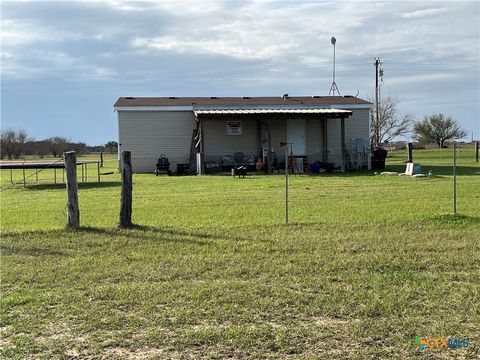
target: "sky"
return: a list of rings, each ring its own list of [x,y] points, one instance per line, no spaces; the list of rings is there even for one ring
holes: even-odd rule
[[[367,100],[374,97],[375,75],[374,58],[380,58],[384,75],[380,94],[397,98],[399,115],[410,114],[419,121],[426,115],[440,112],[453,117],[476,139],[480,139],[480,1],[237,1],[70,1],[9,1],[1,0],[1,128],[24,129],[37,140],[58,135],[95,146],[117,138],[117,124],[113,104],[119,96],[239,96],[328,95],[332,81],[333,47],[329,39],[336,36],[336,83],[341,95],[354,95]]]

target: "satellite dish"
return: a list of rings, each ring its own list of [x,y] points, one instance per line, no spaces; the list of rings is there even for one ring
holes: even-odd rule
[[[331,40],[332,45],[335,45],[336,43],[336,38],[334,37],[332,37]]]

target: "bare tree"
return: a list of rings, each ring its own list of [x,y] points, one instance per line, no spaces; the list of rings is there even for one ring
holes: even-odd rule
[[[87,152],[87,146],[85,143],[81,142],[68,142],[67,147],[69,152],[70,151],[74,151],[79,155],[83,154]]]
[[[26,131],[20,129],[16,130],[11,129],[1,130],[0,144],[1,142],[1,156],[2,160],[6,155],[10,159],[14,158],[18,159],[24,150],[26,143],[30,140]]]
[[[31,141],[26,144],[25,153],[25,154],[30,155],[36,155],[42,158],[46,155],[50,153],[51,144],[44,140],[40,140],[42,141]]]
[[[398,115],[398,102],[396,98],[389,96],[380,101],[379,106],[379,115],[377,120],[376,113],[373,111],[371,118],[371,125],[370,129],[371,133],[371,139],[372,145],[376,147],[385,142],[389,142],[396,137],[409,133],[413,122],[413,118],[412,115],[408,114],[401,116]]]
[[[429,116],[425,116],[423,121],[416,122],[414,126],[414,133],[417,140],[424,143],[436,143],[441,149],[443,146],[445,141],[450,140],[464,138],[468,133],[463,129],[462,129],[456,120],[449,116],[447,118],[444,114],[440,113],[438,114],[433,114]]]
[[[68,146],[68,139],[64,138],[65,137],[55,136],[57,137],[52,137],[45,140],[49,145],[50,151],[54,157],[61,156],[66,150]]]

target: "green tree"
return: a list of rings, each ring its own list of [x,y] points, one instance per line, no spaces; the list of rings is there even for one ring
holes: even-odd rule
[[[118,150],[118,143],[115,141],[109,141],[103,146],[105,146],[105,150],[112,154],[117,152]]]
[[[423,120],[419,121],[414,124],[414,136],[419,142],[428,143],[436,143],[440,148],[444,146],[445,141],[450,140],[459,139],[465,137],[468,133],[463,129],[462,129],[456,120],[449,116],[439,113],[425,116]]]

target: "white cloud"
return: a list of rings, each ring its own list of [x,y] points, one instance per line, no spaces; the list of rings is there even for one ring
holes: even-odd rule
[[[154,49],[164,51],[171,51],[180,53],[221,55],[237,59],[248,60],[271,59],[277,56],[281,56],[283,52],[287,51],[293,47],[293,44],[275,44],[261,43],[253,44],[243,41],[239,41],[233,42],[225,38],[212,39],[206,38],[202,38],[191,40],[185,40],[179,39],[173,36],[164,36],[166,37],[143,38],[135,38],[132,43],[135,47],[143,49]]]
[[[397,3],[396,11],[392,11],[392,3],[382,2],[372,2],[365,6],[359,6],[359,2],[219,2],[215,1],[197,2],[174,2],[158,1],[150,2],[110,0],[106,2],[86,2],[84,8],[99,16],[95,23],[89,24],[88,14],[72,10],[69,16],[75,16],[74,27],[67,21],[47,21],[33,13],[29,16],[5,17],[2,21],[2,33],[3,49],[11,55],[10,62],[20,61],[25,53],[33,51],[38,58],[51,59],[58,68],[77,67],[108,68],[107,62],[112,63],[123,56],[161,57],[178,56],[187,59],[203,56],[219,59],[219,56],[238,61],[267,63],[272,67],[284,64],[295,64],[299,66],[327,66],[331,61],[332,46],[329,39],[334,34],[337,39],[337,63],[353,67],[360,62],[370,61],[374,56],[405,61],[421,58],[429,59],[478,58],[479,52],[478,16],[473,22],[464,20],[472,11],[471,4],[461,2],[452,9],[450,17],[434,17],[446,11],[446,7],[418,9],[417,3]],[[88,48],[88,42],[93,40],[100,44],[95,52],[86,53],[79,59],[64,48],[66,44]],[[111,46],[113,41],[119,41],[132,47],[122,48],[122,53],[116,52],[118,46]],[[161,26],[152,26],[155,18]],[[122,72],[112,68],[113,73]],[[113,20],[97,22],[108,18]],[[79,7],[84,3],[74,3]],[[57,6],[66,6],[64,2]],[[102,47],[102,43],[111,47]]]
[[[427,8],[429,9],[425,9],[417,10],[400,14],[401,17],[404,18],[410,19],[417,18],[421,18],[426,17],[433,16],[447,12],[450,9],[446,8]]]
[[[190,3],[179,2],[160,5],[176,14],[183,7],[188,8],[176,20],[175,24],[166,29],[166,34],[159,36],[135,37],[130,43],[138,50],[154,50],[169,51],[185,54],[200,54],[221,55],[240,60],[268,60],[274,62],[282,62],[296,60],[304,62],[303,57],[325,59],[324,50],[330,51],[330,38],[334,32],[341,37],[340,44],[347,45],[347,34],[351,29],[361,26],[379,10],[358,9],[355,13],[351,12],[351,5],[339,4],[327,9],[322,3],[280,3],[254,2],[237,3],[231,8],[223,6],[212,6],[208,1],[205,9],[190,8]],[[206,13],[193,16],[184,16],[197,11]]]
[[[161,10],[170,12],[172,14],[179,16],[193,16],[191,15],[203,16],[225,9],[224,3],[221,1],[213,1],[158,1],[155,3],[155,7]]]
[[[48,39],[51,34],[44,28],[36,26],[33,22],[24,20],[18,20],[6,19],[2,18],[1,23],[1,33],[2,47],[6,46],[10,47],[17,46],[25,46],[29,44],[34,43],[39,40],[44,39]]]
[[[221,1],[200,1],[190,0],[172,1],[166,0],[146,1],[104,0],[103,4],[115,10],[118,10],[124,12],[134,12],[157,11],[167,12],[173,15],[183,17],[193,16],[194,15],[199,16],[218,11],[224,8],[224,3]],[[96,2],[92,0],[91,2]]]
[[[433,73],[399,76],[390,77],[387,81],[387,85],[391,86],[394,85],[399,85],[423,83],[428,83],[432,85],[430,86],[435,86],[434,83],[440,81],[450,80],[458,78],[458,74],[452,73],[438,72]]]
[[[105,4],[117,10],[125,11],[126,12],[135,11],[142,12],[140,11],[145,11],[145,6],[146,4],[141,2],[129,1],[109,0],[104,2]]]

